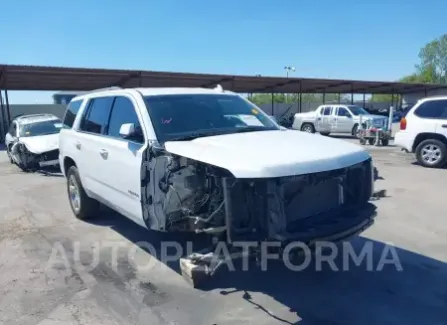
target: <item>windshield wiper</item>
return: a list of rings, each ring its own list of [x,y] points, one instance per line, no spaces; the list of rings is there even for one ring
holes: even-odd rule
[[[247,132],[264,131],[269,131],[276,130],[276,128],[267,127],[263,126],[247,126],[249,127],[238,128],[232,131],[234,132],[231,133],[240,133]]]
[[[210,136],[223,134],[228,133],[224,130],[206,130],[202,131],[197,131],[193,132],[183,135],[175,137],[173,137],[167,140],[168,141],[186,141],[195,139],[201,137],[205,137]]]

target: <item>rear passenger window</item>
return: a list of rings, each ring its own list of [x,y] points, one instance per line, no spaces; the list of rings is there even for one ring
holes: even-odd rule
[[[66,110],[65,115],[63,121],[63,128],[72,128],[73,125],[78,112],[81,106],[82,102],[82,100],[77,100],[75,101],[71,101],[68,106]]]
[[[436,119],[447,118],[447,100],[431,100],[433,101],[428,101],[423,103],[415,110],[414,114],[419,117],[424,118],[429,118]]]
[[[140,123],[134,106],[130,99],[123,97],[116,97],[115,100],[110,117],[108,128],[107,135],[118,138],[122,138],[119,133],[120,129],[123,124],[132,123],[135,125],[136,129],[142,132]],[[132,141],[142,143],[141,139],[132,139]]]
[[[324,107],[323,110],[323,114],[321,115],[331,115],[332,107]]]
[[[104,134],[106,128],[110,113],[114,97],[101,97],[99,98],[95,98],[90,101],[87,110],[84,115],[81,124],[80,129],[83,131],[98,134]]]

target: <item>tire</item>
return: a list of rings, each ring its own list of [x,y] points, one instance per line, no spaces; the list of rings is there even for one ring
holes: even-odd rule
[[[321,135],[325,136],[329,136],[330,134],[330,132],[320,132]]]
[[[76,166],[71,166],[67,172],[67,193],[71,208],[75,217],[81,220],[84,220],[92,218],[96,216],[99,210],[99,202],[87,196],[85,191],[80,180],[79,174]]]
[[[381,145],[384,146],[388,146],[389,144],[389,139],[382,139],[381,141]]]
[[[438,140],[434,139],[428,139],[421,142],[416,148],[415,152],[418,163],[425,167],[430,168],[439,168],[444,166],[446,162],[446,145],[442,142]]]
[[[315,127],[310,123],[304,123],[301,127],[301,131],[309,133],[315,133]]]
[[[14,164],[14,161],[11,155],[10,151],[12,146],[10,146],[12,145],[8,146],[7,151],[6,149],[8,157],[11,164]]]
[[[355,125],[354,126],[351,132],[353,136],[358,137],[358,126],[357,124]]]
[[[369,138],[368,141],[369,146],[370,145],[374,145],[376,140],[377,139]]]

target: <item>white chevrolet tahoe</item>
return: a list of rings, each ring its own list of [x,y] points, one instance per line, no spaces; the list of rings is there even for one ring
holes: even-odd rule
[[[400,130],[395,134],[394,141],[395,145],[410,153],[414,153],[418,162],[424,167],[437,168],[444,166],[447,162],[447,96],[442,97],[428,97],[417,102],[400,121]]]
[[[358,145],[339,140],[282,128],[271,118],[242,96],[221,89],[185,88],[136,88],[94,91],[74,98],[68,106],[60,135],[60,166],[67,180],[69,201],[75,216],[82,219],[96,216],[99,202],[106,205],[146,228],[162,231],[184,231],[208,233],[228,242],[277,240],[283,243],[293,241],[312,242],[319,239],[332,241],[344,239],[362,231],[372,225],[376,208],[369,201],[372,194],[374,181],[371,156]]]

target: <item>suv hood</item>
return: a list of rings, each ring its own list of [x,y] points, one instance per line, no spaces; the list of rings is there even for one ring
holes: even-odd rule
[[[165,143],[165,147],[168,152],[220,167],[226,169],[238,178],[261,178],[278,177],[313,173],[347,167],[371,158],[368,152],[358,145],[341,140],[330,138],[316,134],[310,134],[305,132],[290,130],[282,130],[280,131],[267,131],[231,134],[198,138],[188,141],[169,141]]]
[[[54,150],[59,148],[59,134],[58,133],[54,134],[37,136],[25,137],[19,137],[19,141],[24,144],[29,151],[35,154],[40,154],[49,151]]]

